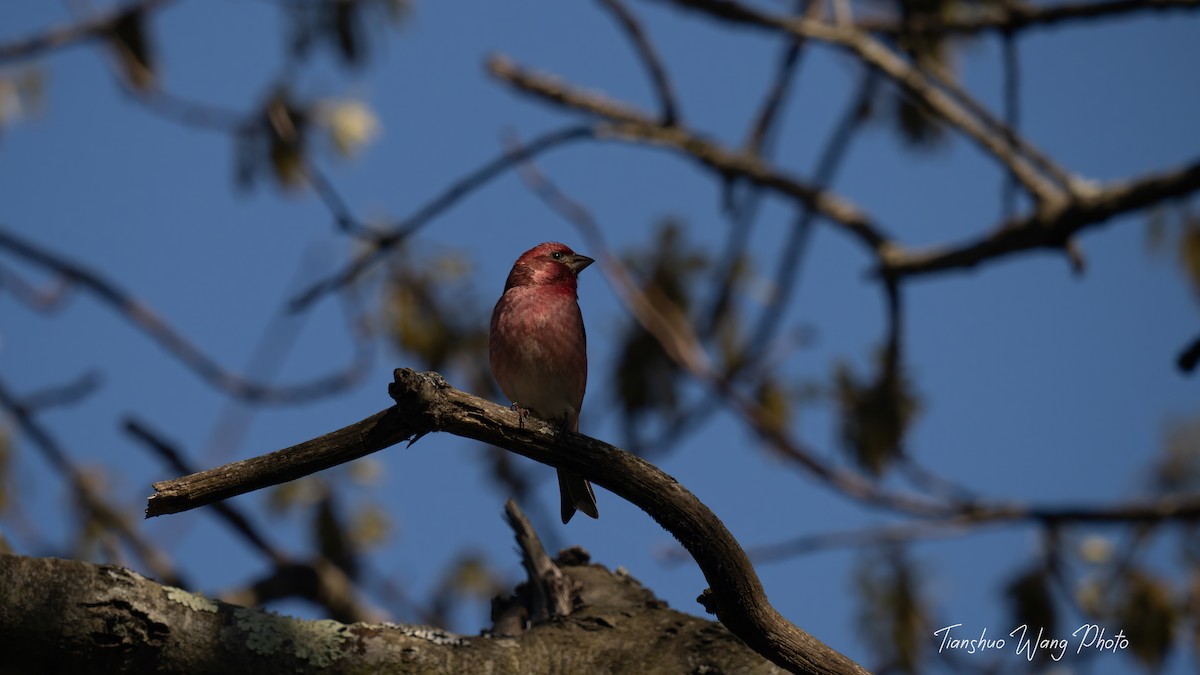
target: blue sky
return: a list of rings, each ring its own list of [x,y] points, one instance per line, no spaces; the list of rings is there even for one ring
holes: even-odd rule
[[[925,404],[908,445],[923,465],[986,496],[1052,505],[1104,503],[1142,495],[1168,421],[1196,414],[1196,383],[1173,371],[1174,353],[1197,332],[1197,303],[1172,259],[1147,255],[1144,214],[1117,219],[1080,239],[1088,271],[1077,277],[1059,255],[1020,256],[970,272],[917,280],[907,288],[908,365]],[[354,250],[313,194],[234,190],[232,142],[224,135],[182,127],[149,113],[119,91],[103,51],[75,46],[32,64],[47,77],[44,110],[5,129],[0,137],[0,225],[98,270],[140,298],[221,364],[238,371],[249,361],[259,334],[298,286],[332,270]],[[655,99],[622,35],[596,3],[420,3],[399,32],[380,30],[372,63],[350,77],[319,58],[300,89],[310,97],[357,97],[369,103],[382,123],[382,136],[351,162],[321,154],[321,162],[356,213],[367,220],[405,216],[454,179],[498,153],[503,129],[529,137],[573,118],[514,95],[486,76],[482,61],[493,52],[651,110]],[[1024,130],[1027,137],[1079,175],[1104,182],[1195,160],[1200,106],[1200,18],[1179,13],[1027,34],[1021,41]],[[0,294],[0,373],[19,392],[30,392],[99,371],[104,387],[80,404],[43,415],[80,466],[101,468],[122,505],[139,512],[151,482],[171,475],[118,429],[121,416],[134,413],[198,456],[228,402],[85,292],[59,312],[46,318]],[[396,529],[372,563],[422,597],[460,550],[480,550],[515,582],[521,572],[500,514],[505,496],[485,479],[480,447],[450,436],[376,454],[382,473],[358,498],[384,503]],[[858,507],[774,457],[728,415],[719,415],[659,463],[716,512],[746,547],[891,521],[890,515]],[[961,137],[929,153],[907,151],[887,125],[879,122],[860,134],[835,186],[909,246],[968,239],[997,220],[1002,172]],[[660,150],[585,143],[549,153],[538,164],[558,185],[589,207],[618,249],[644,245],[655,221],[670,214],[687,222],[689,240],[713,249],[724,239],[717,181],[689,162]],[[283,59],[282,20],[273,2],[225,2],[174,5],[154,18],[165,88],[178,95],[244,111],[260,100]],[[687,124],[731,145],[739,143],[769,79],[781,42],[633,2],[671,72]],[[880,295],[865,274],[872,262],[844,234],[818,226],[786,324],[811,327],[817,338],[780,368],[789,379],[826,379],[838,359],[866,368],[884,328]],[[471,196],[422,231],[416,245],[424,252],[459,250],[473,268],[484,318],[517,254],[550,238],[581,247],[581,237],[509,174]],[[1041,546],[1035,529],[1007,527],[913,546],[938,621],[1007,633],[1009,620],[999,589]],[[625,568],[677,609],[695,614],[704,579],[692,565],[663,562],[674,540],[637,509],[600,490],[601,521],[582,519],[542,535],[555,544],[581,544],[603,565]],[[770,599],[791,621],[869,665],[850,596],[854,554],[838,550],[759,566]],[[790,101],[777,155],[784,165],[807,176],[858,75],[857,66],[844,54],[812,49]],[[253,456],[317,436],[385,408],[391,367],[410,365],[385,347],[362,387],[332,400],[258,410],[238,456]],[[142,523],[149,536],[170,539],[175,560],[204,591],[218,592],[263,573],[266,564],[204,511]],[[593,373],[584,410],[583,432],[619,443],[611,384],[603,377],[627,318],[602,276],[589,270],[579,284]],[[338,369],[352,358],[339,304],[328,299],[313,309],[279,379],[294,383]],[[42,536],[59,545],[69,539],[65,485],[21,442],[15,493]],[[958,63],[966,86],[992,107],[1000,102],[998,42],[985,38],[960,51]],[[24,1],[0,4],[0,42],[70,19],[61,4]],[[773,275],[774,253],[791,221],[787,205],[768,198],[751,243],[763,278]],[[304,550],[304,525],[266,513],[256,495],[237,499],[284,548]],[[834,453],[837,431],[829,409],[804,409],[794,431],[823,453]],[[483,606],[459,614],[454,629],[475,633],[487,620]],[[1174,546],[1160,545],[1145,563],[1165,570],[1178,565]],[[1125,672],[1129,658],[1112,656],[1089,661],[1090,672]],[[3,254],[0,263],[44,284],[48,276]],[[545,468],[540,501],[555,507],[553,472]],[[1175,650],[1169,672],[1186,672],[1195,660]],[[0,522],[21,548],[12,520]]]

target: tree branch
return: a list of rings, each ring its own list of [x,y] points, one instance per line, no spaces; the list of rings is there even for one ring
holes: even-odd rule
[[[0,227],[0,249],[5,249],[27,261],[54,272],[66,280],[84,287],[155,341],[169,353],[214,387],[242,400],[255,403],[296,403],[327,396],[358,383],[369,361],[369,350],[360,349],[354,363],[342,371],[308,383],[278,387],[248,380],[226,369],[214,361],[141,301],[91,269],[22,239]]]
[[[798,672],[862,673],[863,669],[787,621],[771,606],[745,553],[716,516],[680,484],[646,461],[598,440],[560,430],[535,418],[520,419],[517,412],[452,388],[438,375],[397,368],[390,391],[398,405],[327,436],[268,455],[154,485],[156,492],[148,501],[147,516],[177,512],[311,473],[429,432],[442,431],[496,445],[539,462],[573,471],[638,506],[677,538],[694,557],[712,588],[706,606],[735,634],[753,649],[782,667]]]
[[[595,136],[591,126],[576,125],[550,132],[531,141],[525,148],[522,157],[514,157],[508,152],[493,159],[457,180],[411,215],[375,237],[372,247],[335,274],[314,284],[295,297],[289,304],[293,311],[301,311],[323,296],[355,281],[368,269],[382,261],[393,250],[419,229],[472,192],[482,187],[524,159],[573,141]]]
[[[85,517],[89,514],[106,527],[114,530],[141,561],[157,576],[171,583],[182,584],[181,578],[169,556],[129,523],[127,517],[106,501],[93,482],[89,481],[53,435],[35,418],[34,411],[17,397],[4,382],[0,380],[0,409],[8,412],[22,431],[65,482],[69,485],[80,505],[86,510]]]
[[[597,128],[596,139],[643,143],[667,147],[692,158],[721,175],[739,175],[754,183],[797,200],[842,227],[878,254],[889,245],[889,241],[867,214],[851,203],[830,192],[809,186],[796,177],[781,172],[754,155],[728,149],[680,127],[663,127],[640,110],[573,87],[553,77],[525,70],[505,57],[496,56],[489,59],[488,68],[493,75],[522,91],[544,100],[600,117],[612,124]]]
[[[423,433],[403,412],[394,406],[356,423],[320,437],[270,454],[227,464],[217,468],[153,484],[155,493],[147,500],[146,518],[186,511],[250,492],[297,479],[387,448],[406,439],[417,437]]]
[[[83,42],[101,36],[112,29],[114,25],[130,12],[145,12],[166,4],[173,0],[144,0],[119,7],[114,10],[91,19],[50,29],[33,36],[0,45],[0,63],[29,59],[51,50]]]
[[[222,602],[160,584],[123,568],[68,560],[30,558],[0,553],[0,640],[4,645],[3,672],[226,673],[287,674],[455,672],[465,673],[592,672],[611,670],[614,663],[654,663],[667,672],[713,672],[766,675],[779,670],[713,622],[674,611],[631,578],[596,565],[559,563],[570,583],[582,587],[583,606],[573,616],[535,627],[515,638],[497,639],[494,635],[458,636],[435,626],[389,623],[342,623],[332,620],[310,621]],[[583,645],[579,650],[563,650],[567,643]]]
[[[1039,248],[1063,248],[1076,233],[1102,225],[1113,217],[1142,209],[1166,200],[1182,197],[1200,189],[1200,159],[1191,164],[1169,172],[1149,175],[1094,190],[1062,210],[1049,213],[1034,213],[1019,219],[1007,222],[991,233],[965,244],[922,251],[907,252],[897,249],[880,269],[883,274],[899,277],[912,277],[938,272],[973,267],[984,262],[991,262],[1012,254]]]
[[[1114,18],[1133,13],[1153,12],[1162,13],[1177,10],[1200,10],[1200,0],[1107,0],[1102,2],[1077,2],[1047,6],[1015,2],[998,5],[980,4],[968,5],[971,9],[967,14],[943,16],[933,13],[915,13],[903,21],[888,19],[863,19],[856,22],[858,29],[888,35],[911,34],[968,36],[985,32],[1015,32],[1033,28],[1051,27],[1057,24],[1092,19]]]
[[[948,123],[955,127],[1011,171],[1040,204],[1056,205],[1065,199],[1061,189],[1043,175],[1041,165],[1046,159],[1039,154],[1040,162],[1028,156],[1024,149],[1031,146],[1015,133],[1008,139],[1002,129],[1004,124],[978,107],[968,107],[956,99],[964,96],[946,81],[935,82],[919,68],[867,33],[850,24],[840,25],[806,19],[769,15],[747,6],[725,0],[656,0],[701,13],[734,26],[740,24],[823,41],[851,52],[867,65],[885,74],[909,94],[926,105]]]
[[[611,12],[628,36],[645,68],[658,98],[661,111],[661,123],[665,126],[674,126],[679,120],[678,104],[664,66],[656,51],[643,30],[639,21],[620,0],[598,0],[602,5]]]

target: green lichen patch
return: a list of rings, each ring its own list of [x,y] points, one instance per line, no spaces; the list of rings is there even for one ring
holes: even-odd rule
[[[328,620],[311,621],[284,617],[274,613],[242,608],[234,609],[234,626],[245,647],[256,654],[264,656],[274,656],[289,652],[296,658],[316,668],[329,667],[343,656],[342,644],[349,638],[349,627],[336,621]]]
[[[167,596],[170,601],[183,605],[195,611],[200,611],[214,613],[218,611],[218,605],[213,601],[198,593],[192,593],[179,588],[167,586],[166,589]]]

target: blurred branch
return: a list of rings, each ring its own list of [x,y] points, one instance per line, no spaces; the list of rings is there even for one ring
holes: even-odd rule
[[[542,135],[525,146],[524,156],[515,158],[505,152],[457,180],[407,218],[395,224],[389,229],[376,235],[372,247],[333,275],[310,286],[291,301],[290,306],[293,311],[301,311],[323,296],[353,282],[368,269],[382,261],[393,250],[419,229],[472,192],[482,187],[524,159],[570,142],[594,136],[594,129],[585,125],[574,125]]]
[[[755,117],[745,146],[754,154],[760,154],[778,118],[800,60],[806,40],[799,36],[793,36],[779,58],[775,76],[762,102],[758,113]],[[804,18],[816,19],[821,15],[823,0],[799,0],[797,4],[803,7]]]
[[[970,518],[960,516],[941,520],[908,522],[886,526],[837,532],[831,532],[802,536],[776,543],[751,547],[747,552],[751,559],[759,563],[775,562],[813,553],[835,549],[868,547],[886,544],[897,544],[920,540],[951,537],[978,532]]]
[[[647,462],[613,446],[582,435],[562,431],[533,417],[523,420],[513,410],[451,388],[440,375],[397,368],[394,382],[389,388],[397,406],[324,437],[259,458],[239,462],[191,476],[155,484],[156,494],[149,498],[147,516],[181,511],[319,470],[366,454],[403,440],[439,431],[492,444],[545,464],[571,470],[638,506],[677,538],[692,553],[711,587],[704,596],[706,607],[751,648],[791,671],[857,673],[863,669],[785,620],[769,603],[756,574],[742,549],[716,516],[678,482]]]
[[[489,59],[488,68],[493,75],[521,91],[553,103],[601,117],[611,123],[597,129],[596,138],[663,146],[687,155],[721,175],[739,175],[756,184],[795,199],[842,227],[879,255],[891,244],[871,219],[856,206],[834,194],[808,185],[797,178],[783,173],[751,154],[728,149],[680,127],[663,127],[641,111],[573,87],[556,78],[525,70],[505,57],[496,56]]]
[[[922,539],[955,537],[976,533],[983,526],[1030,524],[1054,529],[1066,525],[1149,525],[1174,521],[1192,522],[1200,520],[1200,495],[1187,498],[1168,497],[1136,503],[1106,506],[1048,507],[1029,506],[974,510],[966,509],[962,514],[947,518],[917,521],[875,528],[803,536],[778,543],[750,548],[748,554],[757,562],[774,561],[834,548],[860,547],[884,543],[899,543]]]
[[[329,178],[312,162],[306,162],[304,170],[305,177],[334,217],[335,222],[342,231],[352,234],[372,239],[378,236],[375,232],[366,226],[353,215],[347,203]]]
[[[1010,139],[1005,136],[1003,124],[980,106],[967,106],[961,101],[968,96],[951,82],[945,80],[935,81],[926,73],[884,44],[852,25],[838,25],[806,19],[769,15],[748,6],[722,0],[655,0],[685,9],[704,13],[716,20],[733,24],[742,24],[822,41],[842,48],[852,53],[865,64],[880,71],[949,124],[955,127],[1010,170],[1040,205],[1059,205],[1065,198],[1060,187],[1043,175],[1045,159],[1040,154],[1033,158],[1024,150],[1031,145],[1014,133]]]
[[[1082,2],[1053,5],[1037,5],[1024,2],[1011,2],[995,5],[983,3],[968,5],[969,11],[945,15],[934,13],[915,13],[903,21],[887,19],[861,19],[855,23],[859,29],[888,35],[911,34],[967,36],[984,32],[1016,32],[1032,28],[1048,27],[1067,22],[1079,23],[1085,20],[1121,17],[1126,14],[1150,12],[1162,13],[1174,10],[1200,10],[1200,0],[1107,0],[1102,2]]]
[[[283,561],[273,567],[269,572],[246,588],[222,594],[226,602],[247,606],[261,606],[273,601],[295,598],[304,599],[326,610],[332,620],[347,623],[359,622],[374,623],[382,620],[378,613],[364,606],[355,596],[353,583],[339,567],[323,557],[319,556],[312,562]]]
[[[766,346],[780,325],[796,286],[802,257],[813,225],[814,211],[804,206],[797,218],[783,247],[774,282],[772,299],[765,307],[747,343],[746,353],[764,355],[768,353]],[[876,91],[878,78],[873,70],[862,73],[857,91],[850,100],[839,122],[820,155],[814,174],[813,183],[822,189],[829,189],[850,147],[854,136],[867,118],[866,111]],[[742,361],[751,365],[751,359],[747,358]]]
[[[56,283],[48,284],[46,288],[40,288],[36,287],[14,272],[0,264],[0,289],[6,289],[21,303],[35,310],[46,312],[53,312],[62,307],[68,297],[69,285],[60,280]]]
[[[1006,125],[1006,139],[1015,152],[1015,134],[1019,130],[1020,118],[1020,64],[1017,37],[1012,31],[1005,31],[1002,35],[1004,121]],[[1008,220],[1016,216],[1018,194],[1018,179],[1010,170],[1004,180],[1001,198],[1002,220]]]
[[[725,180],[726,201],[731,220],[722,262],[713,269],[716,289],[705,313],[706,318],[700,329],[701,336],[707,340],[716,329],[719,319],[729,306],[736,275],[763,199],[762,187],[754,186],[738,195],[742,182],[732,177]],[[746,151],[766,159],[771,158],[774,141],[779,136],[781,113],[797,71],[805,42],[803,38],[792,38],[782,51],[772,83],[765,93],[758,112],[751,124],[745,144]],[[796,8],[810,18],[819,17],[823,3],[819,0],[796,0]]]
[[[186,99],[167,92],[156,84],[143,88],[133,86],[123,78],[117,77],[124,92],[147,110],[169,121],[189,127],[229,134],[235,134],[243,130],[256,121],[255,115],[247,115],[234,110]]]
[[[104,36],[131,12],[146,12],[167,4],[174,0],[142,0],[126,4],[94,18],[53,28],[34,36],[6,43],[0,44],[0,63],[23,60],[36,57],[53,50]]]
[[[678,104],[664,66],[656,51],[646,35],[639,21],[620,0],[598,0],[604,7],[609,10],[628,36],[645,68],[658,98],[661,111],[661,123],[665,126],[674,126],[679,120]]]
[[[729,379],[755,371],[772,351],[766,347],[781,325],[789,297],[794,291],[804,250],[810,235],[815,213],[803,205],[784,245],[774,282],[774,295],[768,306],[764,307],[743,351],[744,356],[730,365],[722,377]],[[852,98],[839,123],[822,152],[816,168],[814,182],[821,186],[830,186],[838,168],[848,152],[851,140],[865,118],[866,110],[878,84],[878,77],[874,71],[866,70],[860,82],[858,93]],[[681,414],[660,434],[658,444],[677,443],[689,432],[699,429],[720,401],[719,394],[710,392]],[[734,260],[729,260],[718,294],[707,314],[704,334],[710,334],[731,291]]]
[[[184,582],[167,555],[137,531],[115,507],[109,505],[95,487],[69,457],[58,442],[36,419],[32,409],[12,392],[4,382],[0,379],[0,408],[7,410],[18,426],[71,489],[73,495],[84,508],[104,526],[115,531],[137,557],[146,565],[150,572],[167,583],[178,586],[185,586]]]
[[[0,227],[0,246],[27,261],[48,269],[69,281],[85,288],[150,337],[169,353],[210,384],[230,395],[251,403],[291,404],[320,398],[342,391],[359,382],[370,359],[370,350],[360,349],[354,362],[342,371],[311,382],[283,387],[274,387],[244,379],[214,362],[143,303],[103,277],[81,265],[19,238]]]
[[[213,504],[214,511],[222,519],[244,540],[253,548],[257,550],[277,566],[287,561],[287,556],[267,541],[266,537],[233,505],[225,503]],[[190,474],[194,472],[178,449],[155,432],[151,431],[147,425],[131,417],[126,417],[123,426],[125,431],[166,462],[171,469],[181,474]]]
[[[924,251],[896,251],[880,269],[882,273],[900,278],[971,267],[1016,253],[1039,248],[1052,249],[1065,247],[1075,234],[1102,224],[1114,217],[1149,207],[1164,201],[1188,195],[1200,189],[1200,159],[1190,165],[1168,172],[1147,175],[1093,189],[1065,208],[1052,212],[1038,212],[1004,223],[991,233],[961,245],[940,247]]]
[[[26,410],[31,413],[40,411],[48,408],[72,405],[82,400],[97,390],[102,382],[100,374],[95,371],[87,371],[71,382],[27,394],[23,398],[22,403]]]
[[[331,618],[345,622],[381,620],[376,613],[362,605],[355,596],[354,583],[343,570],[318,553],[312,562],[298,562],[269,543],[267,539],[238,508],[228,503],[220,502],[212,505],[215,512],[223,520],[245,541],[270,561],[273,570],[244,590],[232,594],[231,602],[248,606],[258,606],[270,601],[294,597],[304,598],[325,609]],[[178,449],[138,420],[127,417],[123,424],[124,430],[165,461],[173,470],[183,474],[194,473]]]
[[[1177,365],[1180,371],[1186,374],[1192,373],[1200,362],[1200,334],[1190,342],[1191,343],[1181,350],[1177,358]]]

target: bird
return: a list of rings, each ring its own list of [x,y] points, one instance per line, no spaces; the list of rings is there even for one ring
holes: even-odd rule
[[[576,433],[587,380],[586,334],[577,294],[577,276],[594,261],[559,242],[545,242],[526,251],[515,261],[507,278],[503,292],[496,304],[490,322],[488,347],[491,370],[499,387],[520,414],[531,414]],[[577,510],[595,519],[599,517],[594,491],[589,482],[560,467],[558,474],[562,523],[567,524]]]

